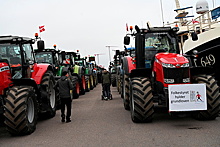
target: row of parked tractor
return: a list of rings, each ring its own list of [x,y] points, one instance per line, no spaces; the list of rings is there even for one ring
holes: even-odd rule
[[[112,74],[112,87],[116,86],[123,100],[124,108],[131,111],[131,118],[133,122],[151,122],[153,119],[154,113],[157,106],[164,107],[166,112],[176,116],[186,116],[190,115],[199,120],[210,120],[214,119],[218,116],[220,109],[220,105],[219,84],[216,78],[219,78],[219,74],[216,72],[218,63],[211,66],[201,66],[199,59],[205,58],[202,56],[204,51],[199,52],[195,50],[185,54],[182,53],[179,44],[180,38],[177,27],[172,28],[170,27],[149,27],[146,29],[140,29],[137,25],[134,32],[132,27],[131,29],[131,33],[127,33],[124,39],[125,50],[121,51],[117,50],[113,62],[111,62],[109,67]],[[195,32],[188,32],[189,38],[184,39],[191,39],[196,42],[199,38]],[[211,54],[215,50],[204,50],[208,53],[206,55]],[[135,40],[133,45],[130,40]],[[205,91],[205,95],[200,93]],[[201,84],[203,88],[201,92]]]
[[[60,105],[59,93],[59,89],[54,89],[54,84],[60,77],[62,72],[66,70],[69,74],[69,77],[74,86],[72,93],[72,98],[77,98],[81,95],[83,95],[93,89],[98,83],[98,74],[100,67],[95,64],[94,57],[84,58],[80,57],[79,51],[75,52],[63,51],[56,49],[56,46],[45,50],[44,41],[39,38],[37,34],[34,39],[25,37],[13,36],[0,36],[0,77],[1,81],[0,86],[0,113],[1,123],[4,123],[9,133],[13,135],[22,135],[31,134],[36,128],[37,121],[40,115],[46,118],[51,118],[55,116],[56,112]],[[33,49],[33,44],[37,41],[37,49]]]

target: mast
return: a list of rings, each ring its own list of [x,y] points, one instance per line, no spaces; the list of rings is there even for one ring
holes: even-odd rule
[[[176,4],[176,9],[180,9],[180,7],[179,0],[175,0]]]

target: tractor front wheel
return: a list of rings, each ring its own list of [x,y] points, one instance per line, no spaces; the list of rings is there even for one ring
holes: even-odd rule
[[[130,94],[130,108],[132,121],[136,123],[145,122],[151,122],[153,117],[154,111],[153,98],[151,84],[148,78],[141,78],[137,77],[139,78],[133,78],[131,83]]]
[[[129,86],[130,88],[129,83],[129,79],[127,75],[124,75],[124,86],[123,84],[124,91],[123,89],[124,95],[123,93],[124,97],[123,95],[123,101],[125,110],[130,110],[130,104],[129,103],[130,101],[129,96],[130,98],[129,93],[130,93],[129,90]]]

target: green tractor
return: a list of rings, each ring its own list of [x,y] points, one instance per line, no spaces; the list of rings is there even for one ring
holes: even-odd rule
[[[85,86],[84,69],[82,68],[83,67],[76,64],[75,63],[75,58],[77,57],[77,53],[73,52],[67,52],[64,51],[60,52],[58,59],[61,63],[61,68],[64,68],[61,70],[68,70],[70,76],[70,80],[72,81],[74,87],[73,94],[73,98],[78,98],[80,94],[85,94]]]
[[[90,58],[89,56],[90,70],[92,74],[91,77],[92,75],[93,85],[95,88],[98,83],[97,72],[98,67],[95,61],[95,57],[91,56]]]
[[[75,58],[73,58],[73,63],[74,65],[72,73],[74,77],[74,79],[77,79],[78,81],[77,85],[79,88],[79,90],[80,94],[84,95],[86,90],[85,74],[85,68],[81,65],[77,63],[77,59],[81,57],[80,56],[79,53],[73,52],[67,52],[65,53],[71,55]]]
[[[82,66],[85,70],[85,88],[86,92],[90,92],[88,91],[93,90],[94,86],[94,82],[93,78],[92,74],[93,76],[93,68],[92,64],[91,64],[88,62],[86,62],[87,57],[83,58],[80,58],[80,55],[76,60],[76,64]]]

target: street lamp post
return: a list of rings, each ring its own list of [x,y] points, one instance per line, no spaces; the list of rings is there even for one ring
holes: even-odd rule
[[[98,66],[99,64],[99,55],[105,55],[102,53],[97,53],[99,54],[95,54],[93,55],[97,56]]]
[[[112,47],[118,47],[116,46],[105,46],[108,48],[109,52],[109,62],[111,62],[111,58],[110,49]]]

